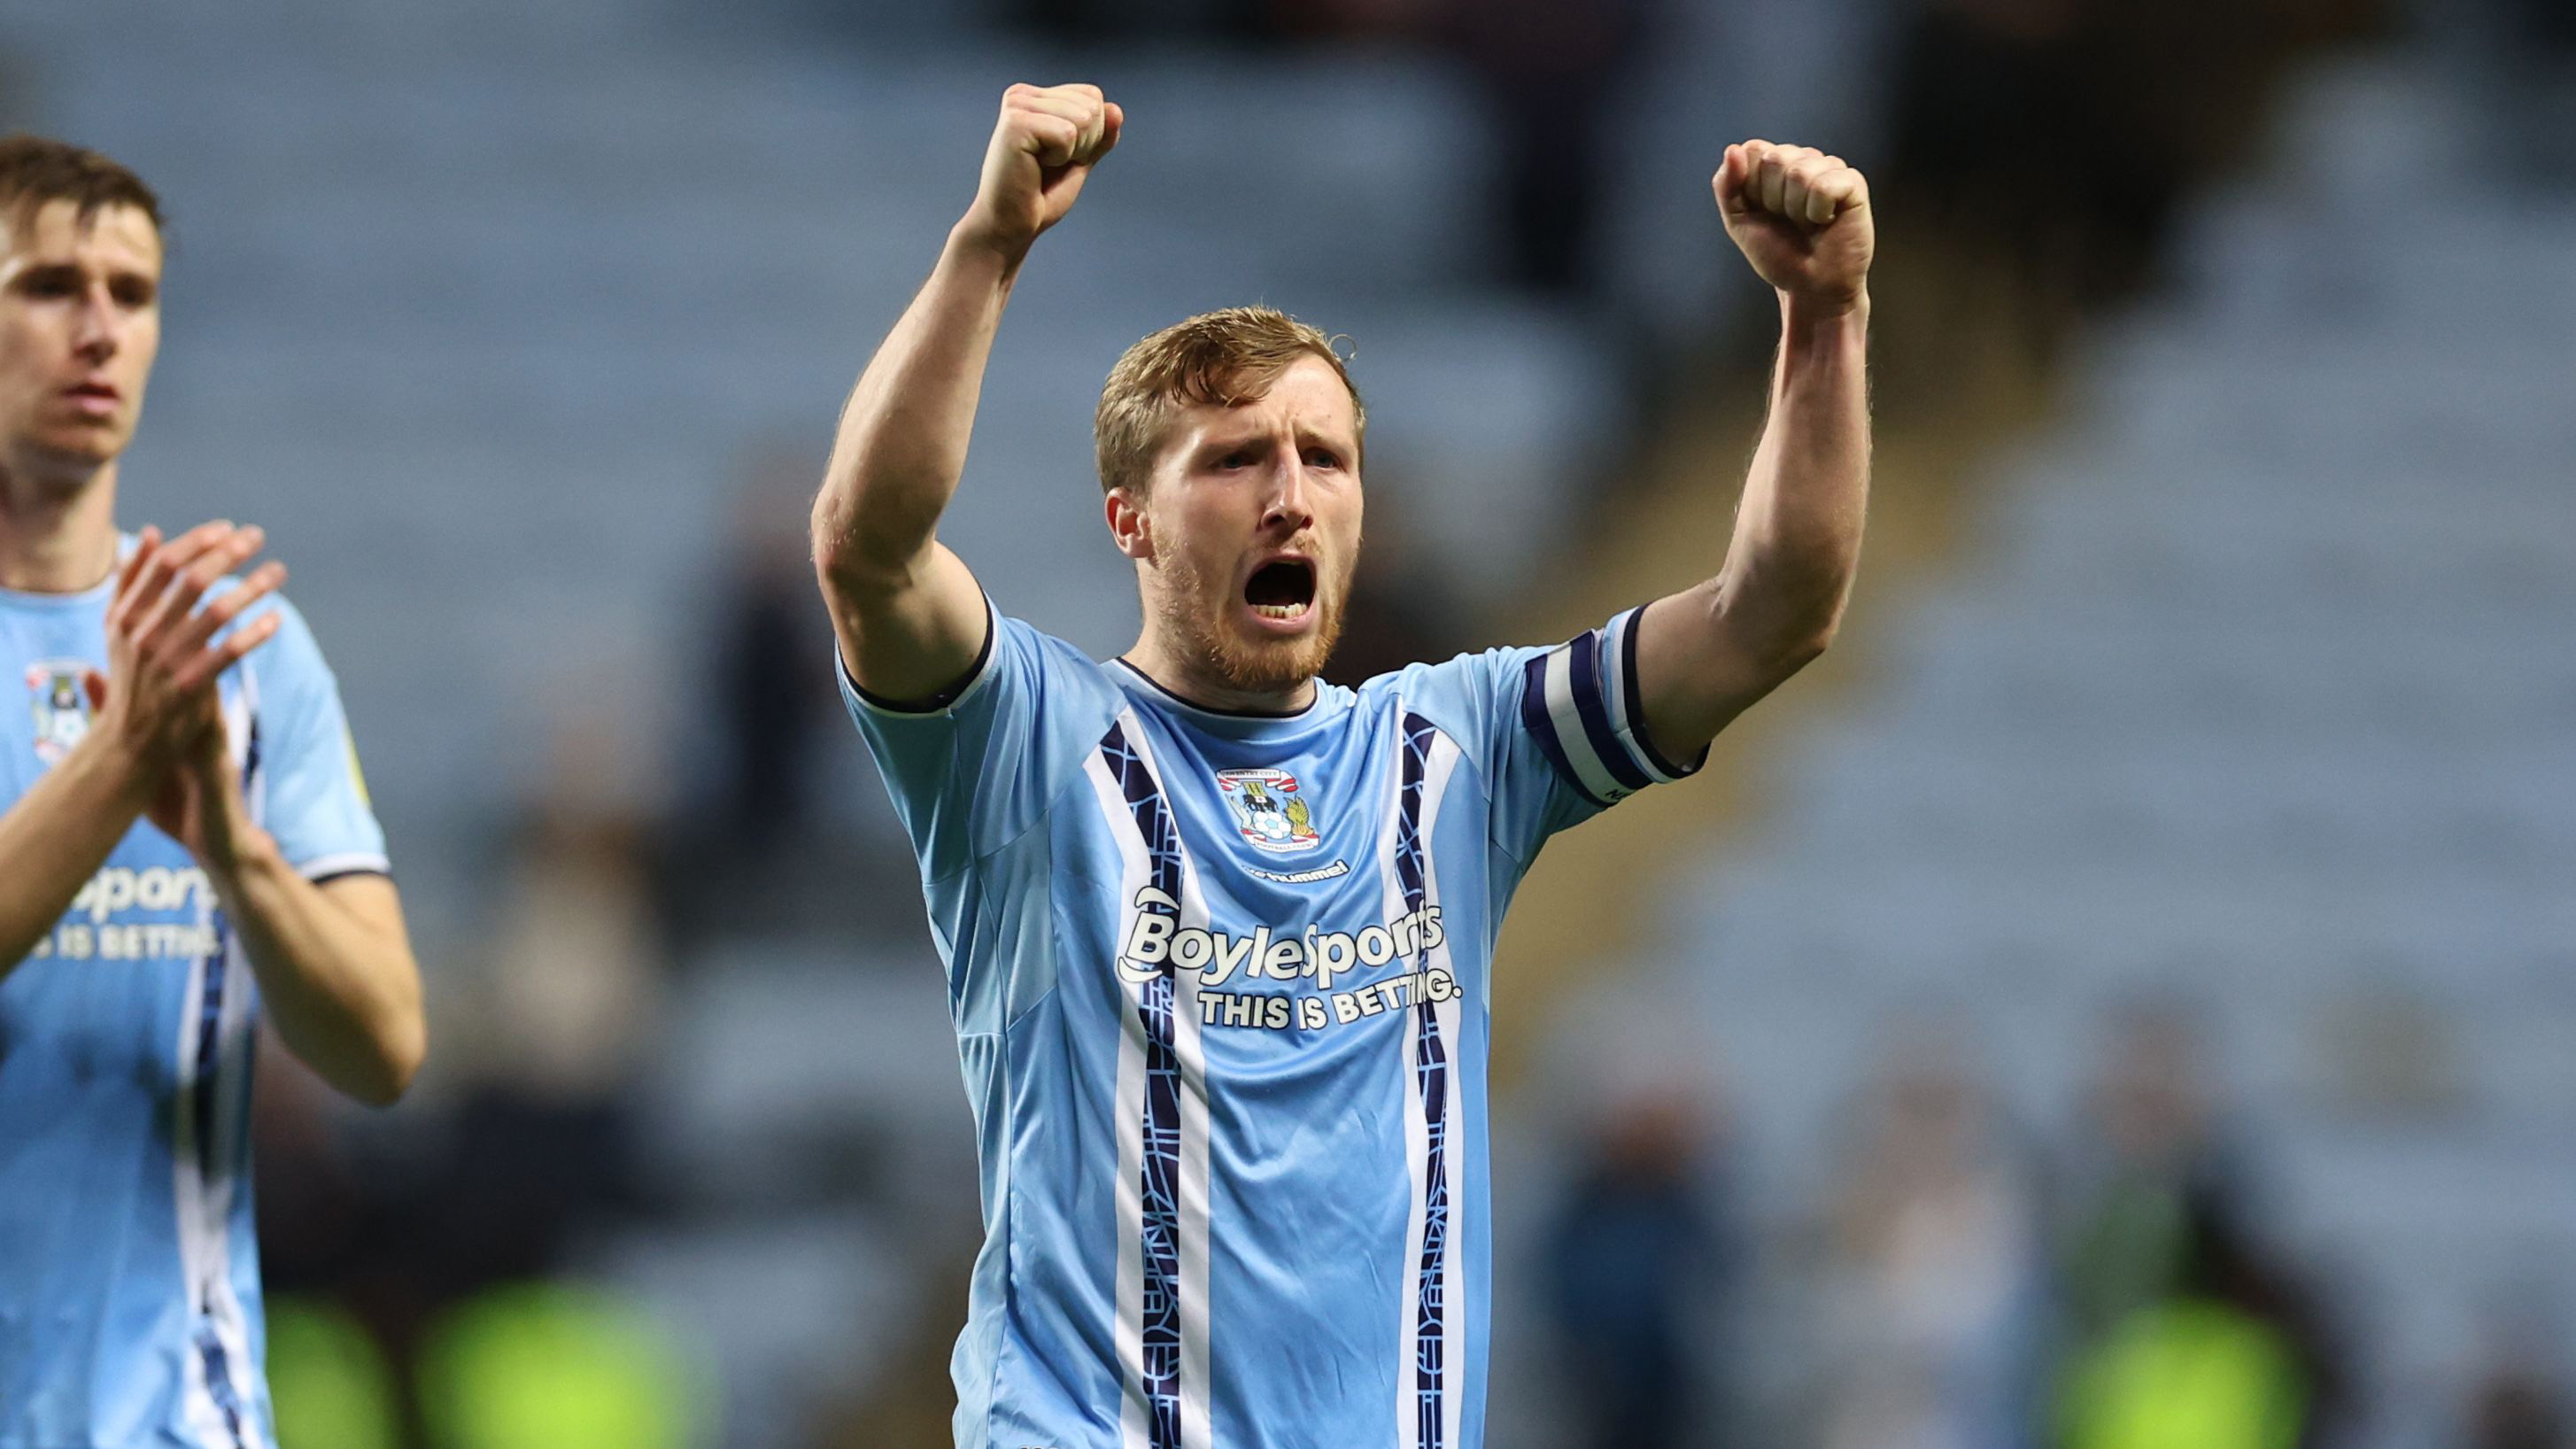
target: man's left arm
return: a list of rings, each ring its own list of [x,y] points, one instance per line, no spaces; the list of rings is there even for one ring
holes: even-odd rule
[[[394,882],[380,873],[354,873],[312,883],[288,863],[272,837],[241,819],[235,828],[249,832],[227,862],[208,862],[208,873],[251,961],[266,1011],[288,1048],[336,1089],[373,1106],[389,1105],[404,1093],[426,1053],[426,1033],[420,981]],[[237,801],[240,793],[225,771],[223,782]]]
[[[1779,297],[1783,329],[1766,426],[1748,474],[1730,543],[1716,577],[1648,605],[1638,622],[1636,685],[1647,731],[1658,749],[1679,760],[1697,755],[1726,724],[1823,651],[1835,634],[1857,565],[1867,493],[1870,448],[1866,353],[1874,225],[1864,178],[1840,159],[1809,149],[1753,141],[1730,147],[1712,185],[1729,236]]]
[[[208,727],[147,812],[153,823],[185,846],[205,873],[249,959],[267,1013],[287,1047],[337,1090],[374,1106],[388,1105],[405,1093],[426,1052],[426,1031],[420,977],[335,683],[301,615],[280,598],[275,656],[245,684],[254,703],[234,719],[224,719],[207,689]],[[253,731],[242,751],[257,760],[258,785],[248,788],[228,737],[237,722]],[[255,817],[246,792],[254,787],[264,798],[264,815]]]

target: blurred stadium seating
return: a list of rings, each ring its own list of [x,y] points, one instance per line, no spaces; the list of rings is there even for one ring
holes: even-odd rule
[[[2021,445],[1976,513],[1959,573],[1909,614],[1872,695],[1802,749],[1777,817],[1733,851],[1683,873],[1669,978],[1703,1002],[1772,1212],[1794,1217],[1816,1190],[1817,1149],[1901,1014],[1959,1023],[2017,1120],[2058,1137],[2085,1093],[2106,1013],[2144,992],[2174,992],[2203,1006],[2285,1250],[2327,1271],[2366,1339],[2372,1444],[2434,1442],[2498,1304],[2544,1300],[2563,1312],[2576,1281],[2576,1159],[2566,1129],[2576,1090],[2576,909],[2562,886],[2576,869],[2576,661],[2562,635],[2576,608],[2576,505],[2564,464],[2576,447],[2564,337],[2576,322],[2576,205],[2512,175],[2451,162],[2480,148],[2483,113],[2455,78],[2424,64],[2365,60],[2318,71],[2293,95],[2264,164],[2198,203],[2185,224],[2173,286],[2104,328],[2071,365],[2073,404],[2057,427]]]

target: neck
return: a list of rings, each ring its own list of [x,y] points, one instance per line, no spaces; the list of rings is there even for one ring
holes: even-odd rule
[[[84,475],[42,476],[14,466],[0,465],[0,588],[30,593],[76,593],[98,585],[114,571],[117,549],[114,517],[115,463],[109,462]]]
[[[1138,671],[1189,702],[1215,711],[1289,716],[1306,708],[1315,698],[1315,682],[1310,676],[1280,690],[1245,689],[1228,681],[1210,662],[1173,648],[1150,626],[1123,658]]]

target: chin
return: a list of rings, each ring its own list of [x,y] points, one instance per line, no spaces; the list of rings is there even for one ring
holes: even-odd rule
[[[30,447],[50,462],[67,467],[98,467],[114,460],[123,450],[131,434],[123,428],[104,425],[52,430],[38,433],[27,440]]]
[[[1215,678],[1234,690],[1250,694],[1277,695],[1292,692],[1316,677],[1337,644],[1341,630],[1339,608],[1331,608],[1305,634],[1288,638],[1254,635],[1221,618],[1169,617],[1172,632]]]
[[[12,457],[29,480],[54,490],[77,491],[122,452],[125,439],[120,435],[108,435],[92,430],[77,434],[41,434],[23,438]]]
[[[1294,690],[1317,676],[1337,641],[1338,629],[1327,625],[1297,639],[1237,639],[1230,648],[1217,650],[1213,662],[1229,686],[1246,692],[1276,694]]]

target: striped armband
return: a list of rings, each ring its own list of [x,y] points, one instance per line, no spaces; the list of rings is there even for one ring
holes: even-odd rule
[[[1653,783],[1668,783],[1694,773],[1706,759],[1705,748],[1689,763],[1676,765],[1658,752],[1645,736],[1636,670],[1637,627],[1643,608],[1632,608],[1614,619],[1528,661],[1522,705],[1523,723],[1561,774],[1595,805],[1605,807]]]

